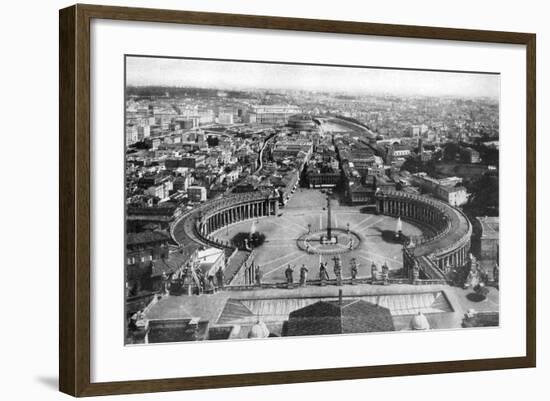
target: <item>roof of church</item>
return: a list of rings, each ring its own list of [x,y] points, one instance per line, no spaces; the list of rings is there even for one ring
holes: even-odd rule
[[[345,300],[341,302],[337,301],[320,301],[290,313],[288,322],[286,335],[290,336],[332,334],[377,332],[390,331],[394,331],[393,320],[389,309],[361,300]]]

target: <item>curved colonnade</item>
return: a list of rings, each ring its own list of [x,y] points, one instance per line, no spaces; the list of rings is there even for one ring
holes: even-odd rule
[[[396,191],[376,194],[376,209],[378,213],[410,220],[421,226],[429,226],[433,231],[430,235],[411,238],[413,243],[404,249],[403,256],[404,267],[409,274],[414,264],[418,265],[425,278],[443,280],[451,268],[462,266],[467,263],[472,227],[467,217],[459,210],[441,201],[423,196]],[[259,191],[250,193],[235,194],[216,200],[210,201],[183,215],[171,225],[171,234],[174,241],[183,246],[202,245],[230,249],[234,248],[230,243],[211,237],[212,233],[228,225],[251,219],[278,215],[279,197],[271,191]]]
[[[409,268],[416,262],[423,268],[425,275],[442,277],[453,267],[463,266],[467,261],[472,231],[472,227],[470,222],[463,212],[441,201],[423,196],[394,191],[378,194],[376,198],[376,209],[378,213],[410,220],[432,227],[436,232],[432,235],[413,238],[413,242],[406,250],[404,254],[404,268]]]
[[[228,248],[233,248],[229,243],[211,237],[210,234],[219,229],[231,224],[254,218],[277,215],[279,198],[273,191],[259,191],[250,193],[235,194],[219,199],[207,202],[199,207],[180,217],[171,227],[171,235],[175,242],[181,245],[186,245],[191,241],[198,244]]]

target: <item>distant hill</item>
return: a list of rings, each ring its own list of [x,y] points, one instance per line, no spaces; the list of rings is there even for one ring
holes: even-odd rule
[[[218,97],[218,89],[207,88],[185,87],[150,86],[126,86],[126,96],[151,97],[165,97],[167,92],[172,97],[182,97],[186,96],[195,97]],[[223,92],[227,94],[227,97],[234,98],[250,98],[251,94],[248,92],[232,90],[224,90]]]

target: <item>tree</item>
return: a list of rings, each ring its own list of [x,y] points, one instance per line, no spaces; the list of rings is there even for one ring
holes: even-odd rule
[[[152,146],[150,143],[142,141],[138,142],[137,142],[129,146],[132,148],[142,150],[148,150],[152,148]]]
[[[479,284],[475,286],[474,289],[475,292],[478,296],[482,300],[486,299],[490,291],[486,286],[482,284]]]
[[[435,163],[431,160],[427,162],[424,162],[417,158],[409,158],[402,164],[401,169],[402,171],[405,170],[411,173],[425,172],[432,176],[435,175]]]
[[[499,216],[499,187],[498,176],[487,174],[485,174],[467,186],[471,195],[467,203],[464,208],[467,213],[473,216]]]
[[[215,147],[219,145],[219,138],[216,136],[208,136],[207,139],[207,143],[209,147]]]
[[[245,238],[247,241],[249,246],[254,247],[252,248],[261,246],[264,242],[266,238],[265,234],[258,232],[251,234],[248,232],[239,232],[232,237],[231,242],[234,246],[241,248],[245,247]]]
[[[490,148],[485,146],[481,146],[478,150],[483,163],[486,164],[496,166],[500,165],[499,164],[499,150],[495,148]]]
[[[460,152],[460,148],[459,144],[452,142],[445,144],[444,153],[444,159],[448,161],[455,161],[457,156]]]

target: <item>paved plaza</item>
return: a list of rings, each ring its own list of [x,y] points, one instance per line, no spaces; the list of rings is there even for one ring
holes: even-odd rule
[[[264,282],[285,282],[284,272],[289,264],[295,268],[295,280],[298,280],[299,269],[303,263],[309,269],[309,278],[318,279],[320,262],[328,262],[329,278],[333,278],[334,255],[311,254],[297,247],[297,239],[308,231],[308,224],[311,224],[311,231],[323,230],[327,227],[326,194],[317,189],[298,189],[285,207],[281,209],[279,215],[236,223],[215,232],[213,236],[224,241],[231,240],[237,233],[255,231],[265,234],[266,239],[263,245],[254,249],[255,261],[262,269]],[[349,223],[349,229],[359,237],[360,243],[355,249],[339,254],[342,261],[342,273],[344,278],[351,277],[351,259],[355,258],[358,265],[358,278],[370,277],[371,265],[374,261],[379,267],[386,262],[391,270],[402,269],[402,248],[400,244],[386,241],[382,237],[383,231],[392,231],[396,229],[397,219],[387,216],[365,213],[359,208],[340,204],[335,198],[332,202],[332,227],[346,231]],[[413,236],[422,234],[422,229],[403,220],[402,225],[403,234]]]

